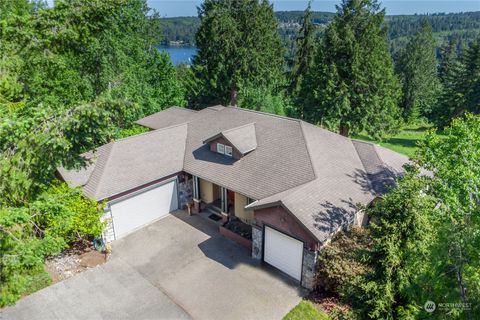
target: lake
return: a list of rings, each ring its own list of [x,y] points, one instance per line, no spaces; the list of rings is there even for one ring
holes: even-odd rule
[[[185,64],[191,64],[192,62],[193,57],[196,53],[197,52],[197,48],[193,47],[180,47],[162,46],[158,46],[158,49],[163,52],[167,52],[169,54],[174,65]]]

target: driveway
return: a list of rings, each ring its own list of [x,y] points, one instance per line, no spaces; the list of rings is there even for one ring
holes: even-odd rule
[[[184,211],[179,211],[113,243],[113,253],[107,263],[37,292],[19,301],[15,307],[5,309],[0,312],[0,319],[172,319],[280,319],[300,301],[303,291],[295,283],[278,272],[251,259],[248,250],[221,236],[214,224],[197,216],[190,217]]]

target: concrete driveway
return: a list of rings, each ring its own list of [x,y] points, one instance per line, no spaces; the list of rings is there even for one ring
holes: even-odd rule
[[[248,250],[221,236],[214,224],[197,216],[190,217],[182,210],[135,232],[124,238],[113,243],[113,253],[109,261],[105,264],[44,289],[19,301],[15,307],[5,309],[0,312],[0,319],[192,319],[280,319],[300,301],[303,291],[292,281],[274,270],[251,259]]]

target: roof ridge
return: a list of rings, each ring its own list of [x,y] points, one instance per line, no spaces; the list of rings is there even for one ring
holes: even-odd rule
[[[255,126],[256,122],[250,122],[252,123],[248,123],[240,126],[235,127],[225,130],[224,130],[219,133],[225,133],[235,130],[248,126],[253,125]]]
[[[173,108],[183,110],[185,110],[196,113],[199,111],[197,110],[192,109],[185,107],[175,106],[171,106],[167,108],[162,110],[158,111],[159,112],[169,109]],[[155,114],[154,112],[153,114]]]
[[[365,144],[371,144],[369,145],[379,146],[379,144],[369,141],[366,141],[355,138],[348,138],[353,141],[351,142],[357,142]]]
[[[383,161],[379,156],[376,150],[375,145],[375,144],[362,141],[358,140],[350,139],[351,142],[354,148],[356,154],[359,159],[364,171],[366,174],[368,183],[372,191],[373,189],[374,191],[374,183],[371,178],[371,174],[369,171],[366,167],[365,160],[359,153],[359,151],[355,142],[362,142],[360,143],[371,145],[375,151],[376,156],[377,156],[380,160],[383,164]]]
[[[184,126],[182,125],[186,125],[191,121],[188,121],[184,122],[166,127],[163,128],[155,129],[142,133],[130,136],[116,140],[112,141],[115,143],[127,140],[134,138],[159,132],[164,130],[171,129],[175,127]]]
[[[94,168],[85,186],[89,186],[88,185],[91,179],[98,170],[99,172],[99,180],[98,178],[96,182],[92,187],[92,194],[94,198],[96,198],[98,190],[98,188],[102,180],[104,173],[103,167],[104,168],[105,168],[111,156],[111,155],[115,142],[109,142],[108,144],[104,145],[106,152],[106,156],[105,154],[106,159],[99,163],[100,157],[98,158]]]
[[[259,114],[273,117],[278,118],[285,120],[288,120],[298,122],[302,120],[294,118],[288,117],[266,112],[254,110],[240,107],[224,106],[225,109],[230,110],[237,110],[245,112],[249,112]]]
[[[318,174],[317,169],[313,162],[312,158],[312,154],[310,148],[310,144],[307,138],[306,137],[304,129],[304,121],[300,120],[300,126],[302,135],[305,142],[306,147],[310,162],[314,173],[315,179],[319,178],[318,177]]]

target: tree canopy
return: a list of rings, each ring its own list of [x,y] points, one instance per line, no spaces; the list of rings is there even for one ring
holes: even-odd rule
[[[398,101],[400,93],[398,81],[394,73],[392,59],[388,51],[388,46],[384,21],[384,10],[380,10],[379,6],[376,1],[344,0],[337,8],[338,12],[332,23],[328,26],[322,39],[316,57],[314,66],[303,82],[301,105],[303,115],[306,120],[339,129],[342,135],[348,136],[365,130],[369,135],[377,137],[392,131],[398,127]]]
[[[480,113],[480,39],[468,46],[456,61],[451,57],[444,62],[443,69],[442,80],[444,89],[436,108],[433,112],[432,117],[438,126],[442,127],[448,125],[453,118],[461,116],[467,112],[478,114]]]
[[[167,55],[159,53],[155,46],[159,40],[158,16],[150,12],[145,0],[58,0],[52,8],[26,0],[9,0],[0,2],[0,306],[12,303],[33,288],[40,288],[39,279],[47,283],[43,266],[45,257],[57,254],[75,242],[101,235],[102,227],[99,219],[103,211],[102,205],[85,198],[81,191],[58,183],[55,178],[56,167],[81,168],[85,163],[81,153],[95,148],[128,131],[132,126],[132,121],[173,104],[184,105],[184,89],[177,80],[175,68]]]
[[[272,5],[266,0],[230,0],[226,1],[212,0],[205,0],[199,8],[200,26],[196,36],[196,44],[198,48],[198,53],[194,59],[192,67],[199,82],[200,89],[196,101],[200,103],[219,103],[236,105],[239,91],[249,88],[265,88],[270,91],[282,82],[282,74],[284,70],[284,50],[277,29],[277,23],[273,13]]]
[[[341,272],[331,266],[335,264],[322,257],[320,262],[329,267],[324,270],[328,285],[342,277],[337,289],[343,299],[351,304],[359,318],[380,319],[415,319],[422,318],[445,319],[475,319],[480,313],[480,212],[480,117],[468,114],[454,120],[441,137],[433,129],[422,144],[411,165],[406,166],[406,173],[388,193],[365,210],[371,220],[368,228],[370,236],[362,239],[362,243],[369,242],[373,243],[362,251],[361,244],[354,245],[351,252],[344,252],[334,243],[326,253],[338,251],[336,266],[345,264]],[[427,301],[448,305],[430,313],[423,308]],[[343,244],[357,238],[347,234],[341,237]],[[352,274],[351,269],[360,271]]]
[[[302,20],[301,26],[296,39],[296,51],[294,56],[294,60],[291,72],[290,92],[295,95],[300,89],[304,77],[310,70],[313,64],[317,45],[315,32],[316,28],[312,20],[312,11],[309,3],[307,8],[304,13]]]
[[[433,35],[431,26],[426,19],[421,28],[410,40],[405,48],[400,52],[400,56],[397,62],[397,70],[403,86],[403,92],[401,100],[401,106],[404,118],[408,122],[415,121],[420,116],[429,116],[436,104],[441,90],[440,81],[437,72],[436,44]]]

